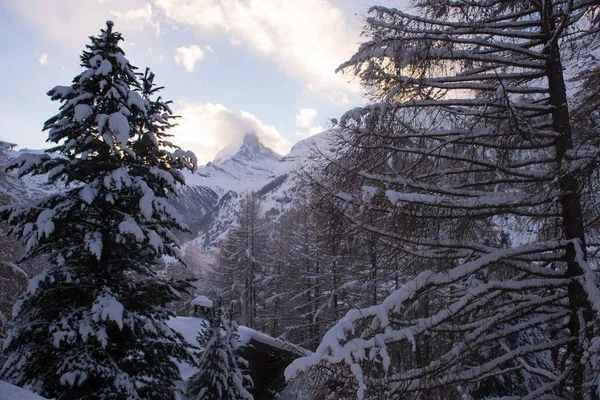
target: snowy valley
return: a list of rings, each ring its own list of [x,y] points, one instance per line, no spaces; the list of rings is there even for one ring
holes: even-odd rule
[[[227,236],[229,229],[236,221],[240,201],[244,192],[254,192],[260,197],[262,210],[272,219],[276,220],[289,209],[292,202],[302,191],[302,174],[308,172],[317,174],[324,160],[321,156],[330,157],[335,156],[336,150],[331,131],[326,131],[296,143],[288,154],[282,156],[262,144],[256,135],[249,133],[221,150],[210,163],[198,167],[196,172],[184,171],[185,185],[179,186],[177,192],[169,200],[183,218],[191,232],[187,233],[180,233],[182,247],[194,246],[202,251],[218,251],[218,243]],[[26,176],[19,180],[13,172],[8,178],[4,188],[8,193],[21,201],[32,203],[44,197],[62,190],[59,185],[46,185],[47,175]],[[19,151],[8,149],[4,164],[24,153],[42,154],[41,150],[24,149]]]
[[[186,220],[192,231],[194,242],[201,248],[214,248],[227,232],[230,225],[235,222],[237,207],[242,195],[246,191],[258,192],[263,199],[263,208],[271,214],[280,214],[291,200],[296,190],[293,174],[305,165],[308,160],[305,154],[298,156],[298,150],[309,146],[315,139],[308,139],[300,143],[285,157],[278,154],[263,145],[254,134],[247,134],[238,142],[232,143],[217,154],[215,160],[200,168],[194,173],[185,172],[186,186],[181,189],[173,203],[179,212]],[[271,190],[264,190],[270,184],[274,186]]]
[[[199,109],[257,129],[230,134],[226,125],[198,117],[199,124],[218,126],[223,137],[239,137],[200,167],[193,152],[172,144],[177,118],[150,69],[131,66],[121,46],[123,38],[110,20],[82,51],[80,72],[68,86],[56,86],[46,93],[59,107],[43,126],[53,153],[14,151],[12,143],[0,142],[0,336],[0,395],[73,400],[351,400],[536,400],[597,400],[600,396],[600,91],[600,3],[596,0],[483,1],[415,0],[408,10],[373,5],[364,21],[362,45],[335,70],[361,82],[365,101],[332,120],[331,128],[296,143],[285,156],[260,142],[278,131],[247,112],[236,116],[219,104],[183,107],[192,114]],[[191,73],[206,54],[199,46],[177,49],[175,60]],[[302,108],[296,116],[297,138],[315,133],[316,109]]]

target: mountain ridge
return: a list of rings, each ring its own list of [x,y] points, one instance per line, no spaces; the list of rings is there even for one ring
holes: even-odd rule
[[[301,183],[295,173],[297,169],[314,163],[310,156],[313,147],[326,147],[330,139],[329,131],[325,131],[295,144],[287,155],[281,156],[262,144],[255,135],[245,135],[242,145],[231,155],[232,146],[217,154],[214,161],[200,168],[193,174],[186,173],[186,186],[202,186],[219,195],[219,201],[210,212],[210,216],[203,219],[204,224],[198,225],[197,236],[193,241],[199,247],[205,249],[216,249],[229,230],[231,224],[235,222],[237,209],[244,192],[250,190],[258,193],[263,205],[263,211],[275,220],[288,209],[292,199],[296,197]],[[186,215],[184,210],[184,218],[193,219],[193,215]]]
[[[279,160],[282,156],[261,143],[257,135],[251,132],[245,134],[240,142],[239,140],[234,141],[219,151],[215,156],[213,160],[214,163],[221,164],[229,160],[233,160],[238,162],[249,161],[255,161],[261,158],[267,158]]]
[[[264,212],[275,220],[288,209],[292,199],[296,197],[301,184],[294,172],[299,168],[315,163],[310,154],[313,148],[327,149],[331,131],[325,131],[301,141],[295,144],[287,155],[282,156],[263,144],[255,134],[249,133],[220,151],[213,160],[202,166],[195,172],[183,171],[186,185],[181,186],[176,196],[171,196],[168,200],[181,215],[190,228],[191,233],[178,233],[182,242],[190,241],[202,249],[216,250],[220,241],[225,237],[231,226],[235,221],[238,205],[245,191],[256,191],[261,198]],[[15,173],[11,173],[5,187],[23,202],[31,203],[61,190],[57,185],[45,185],[45,176],[25,176],[18,182]],[[44,150],[23,149],[18,151],[12,150],[7,151],[8,159],[27,152],[40,152]]]

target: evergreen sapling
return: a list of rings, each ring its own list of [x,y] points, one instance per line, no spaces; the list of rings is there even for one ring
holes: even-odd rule
[[[244,388],[244,381],[250,378],[243,375],[241,368],[247,362],[235,354],[238,343],[237,325],[227,317],[220,306],[220,300],[213,309],[209,318],[209,325],[205,331],[206,332],[197,339],[204,350],[199,359],[200,371],[191,377],[187,396],[191,400],[232,400],[253,399],[252,395]]]

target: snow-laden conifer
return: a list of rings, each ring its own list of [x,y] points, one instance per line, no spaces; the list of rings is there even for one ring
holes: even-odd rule
[[[3,209],[14,232],[25,244],[25,259],[44,253],[50,258],[50,264],[43,273],[31,279],[26,293],[14,308],[15,327],[7,339],[5,348],[8,359],[0,371],[2,378],[20,386],[26,386],[47,397],[77,399],[82,398],[173,399],[179,373],[174,360],[188,358],[181,336],[167,326],[165,304],[178,297],[178,289],[185,289],[185,284],[170,284],[156,273],[162,255],[179,256],[174,231],[187,229],[165,197],[184,182],[181,168],[196,168],[193,153],[182,151],[167,141],[173,118],[169,105],[158,96],[151,72],[137,73],[119,46],[122,36],[114,30],[110,20],[99,35],[92,37],[81,57],[82,72],[74,78],[70,86],[58,86],[47,92],[51,99],[61,101],[60,111],[45,123],[48,141],[56,145],[41,155],[25,154],[14,160],[11,167],[18,168],[20,174],[47,174],[49,182],[65,184],[65,191],[45,199],[32,206],[14,206]]]
[[[288,371],[289,378],[301,371],[318,371],[340,385],[328,385],[339,397],[378,398],[545,398],[590,399],[600,396],[598,375],[600,296],[596,276],[598,232],[598,101],[593,82],[598,82],[599,2],[590,0],[491,1],[417,0],[412,13],[375,5],[366,21],[367,40],[342,68],[359,75],[375,102],[349,111],[341,119],[340,130],[345,156],[331,163],[328,179],[322,181],[324,195],[358,228],[378,236],[398,253],[406,264],[419,266],[411,278],[377,306],[349,311],[326,335],[314,355],[295,361]],[[571,76],[590,86],[576,88],[567,78]],[[353,381],[352,391],[344,382]]]
[[[243,375],[242,369],[246,365],[246,361],[236,354],[238,343],[237,327],[234,321],[230,320],[220,306],[222,302],[218,301],[211,312],[206,330],[198,337],[198,341],[204,349],[199,358],[199,372],[191,377],[187,394],[189,400],[250,400],[254,397],[244,388],[244,382],[250,383],[248,377]]]

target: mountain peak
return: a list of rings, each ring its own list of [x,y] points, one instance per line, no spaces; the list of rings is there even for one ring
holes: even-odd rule
[[[257,136],[253,133],[248,133],[244,135],[243,140],[243,144],[249,146],[255,146],[260,144],[260,142]]]
[[[251,132],[252,133],[247,133],[241,138],[231,143],[220,151],[215,155],[214,163],[219,164],[223,164],[229,161],[245,164],[250,163],[259,163],[265,161],[278,161],[281,157],[281,156],[261,143],[257,135]]]

